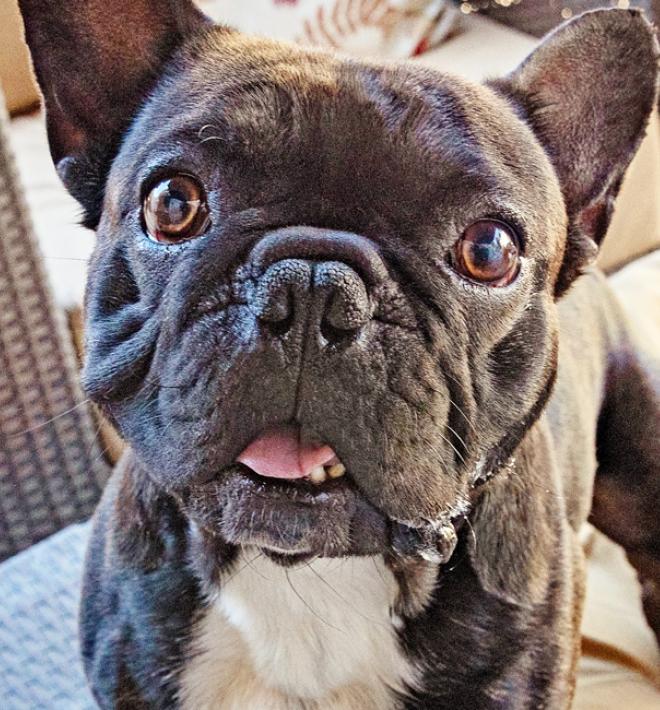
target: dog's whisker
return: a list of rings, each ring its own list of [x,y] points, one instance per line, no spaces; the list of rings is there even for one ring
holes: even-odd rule
[[[469,528],[474,545],[474,548],[476,552],[477,546],[477,538],[476,533],[468,515],[465,518],[465,522]]]
[[[439,436],[450,446],[457,456],[462,463],[465,463],[465,458],[457,448],[451,441],[450,439],[440,432],[438,432]]]
[[[208,136],[204,138],[203,135],[207,130],[213,129],[220,132],[221,128],[220,127],[212,124],[204,124],[199,130],[197,135],[200,140],[199,140],[198,144],[202,144],[206,142],[215,140],[222,141],[226,140],[222,136],[218,135],[214,135]]]
[[[47,260],[68,261],[72,261],[85,263],[89,263],[89,259],[76,257],[72,257],[49,255],[44,255],[43,258]]]
[[[145,383],[150,385],[156,389],[177,389],[175,390],[185,389],[188,385],[183,385],[165,384],[151,380],[145,378]]]
[[[310,566],[311,570],[319,580],[327,586],[338,597],[341,602],[353,612],[370,623],[377,625],[385,629],[389,629],[389,627],[378,620],[366,615],[356,608],[354,604],[350,602],[333,587],[317,570]]]
[[[289,585],[291,589],[304,605],[310,612],[314,616],[326,625],[331,628],[343,634],[345,631],[331,624],[317,613],[296,589],[291,580],[288,569],[284,569],[285,576]]]
[[[451,406],[453,406],[464,419],[468,425],[476,435],[477,431],[474,425],[461,408],[454,400],[450,397],[449,401]]]
[[[376,562],[376,558],[372,556],[371,558],[373,565],[383,584],[386,584],[386,582],[385,578],[384,578],[381,570]]]
[[[250,561],[246,560],[243,565],[226,579],[221,580],[221,587],[227,585],[239,575],[239,574],[250,566],[250,562],[254,562],[264,554],[262,552],[258,552]]]
[[[70,414],[91,402],[90,398],[87,398],[64,411],[63,411],[41,423],[16,432],[5,435],[7,439],[11,439],[26,435],[33,432],[40,430],[52,423]]]
[[[456,436],[458,440],[462,445],[464,448],[466,452],[467,450],[467,445],[463,438],[458,434],[458,432],[448,424],[445,424],[446,428],[455,436]]]
[[[255,559],[247,561],[251,569],[263,579],[272,583],[273,579],[266,576],[258,569],[254,566],[254,562],[258,559],[264,555],[261,552]]]

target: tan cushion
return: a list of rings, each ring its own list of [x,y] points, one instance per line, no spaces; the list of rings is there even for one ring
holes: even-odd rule
[[[332,48],[354,56],[401,58],[415,56],[428,47],[437,45],[453,30],[461,16],[458,6],[448,0],[296,0],[292,1],[270,0],[250,0],[250,10],[246,11],[246,0],[197,0],[200,7],[215,20],[245,32],[320,47]]]
[[[29,54],[23,40],[23,27],[18,9],[17,0],[0,0],[0,84],[3,90],[7,107],[10,113],[22,111],[36,104],[40,98],[31,73]]]
[[[660,246],[660,121],[656,109],[642,144],[626,175],[616,206],[611,225],[601,251],[600,264],[604,269],[609,270],[628,261],[633,256],[645,253]]]
[[[81,210],[77,203],[64,189],[51,162],[43,117],[40,112],[14,118],[10,123],[10,142],[14,152],[21,181],[25,189],[25,195],[57,303],[69,309],[82,303],[86,273],[86,264],[94,243],[94,233],[79,226]]]
[[[580,664],[574,710],[657,710],[660,706],[660,654],[654,637],[644,618],[641,606],[639,585],[634,571],[628,563],[622,550],[603,535],[593,530],[587,548],[589,554],[587,587],[583,623],[583,654]]]

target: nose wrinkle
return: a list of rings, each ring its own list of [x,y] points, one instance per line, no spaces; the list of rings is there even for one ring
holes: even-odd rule
[[[371,240],[353,233],[333,231],[320,228],[308,227],[300,228],[290,227],[273,231],[258,242],[251,254],[251,266],[258,273],[263,273],[271,265],[280,260],[295,259],[310,261],[338,261],[349,266],[361,276],[370,288],[376,286],[389,278],[387,270],[377,247]]]

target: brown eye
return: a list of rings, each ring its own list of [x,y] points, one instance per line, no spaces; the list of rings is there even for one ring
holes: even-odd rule
[[[479,220],[465,230],[455,247],[456,269],[459,273],[469,279],[490,286],[500,287],[510,284],[518,274],[520,251],[519,241],[514,231],[504,223],[492,220]]]
[[[186,175],[178,175],[161,181],[153,187],[144,200],[143,207],[144,223],[149,236],[157,242],[174,243],[199,236],[205,232],[210,223],[209,212],[203,189],[196,179]]]

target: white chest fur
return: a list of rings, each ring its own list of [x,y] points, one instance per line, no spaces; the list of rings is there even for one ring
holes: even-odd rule
[[[197,628],[191,660],[183,672],[181,698],[183,707],[187,710],[386,710],[397,706],[391,689],[400,690],[415,683],[415,670],[400,651],[391,610],[398,593],[398,585],[381,558],[318,559],[308,565],[286,569],[252,551],[246,551]]]

